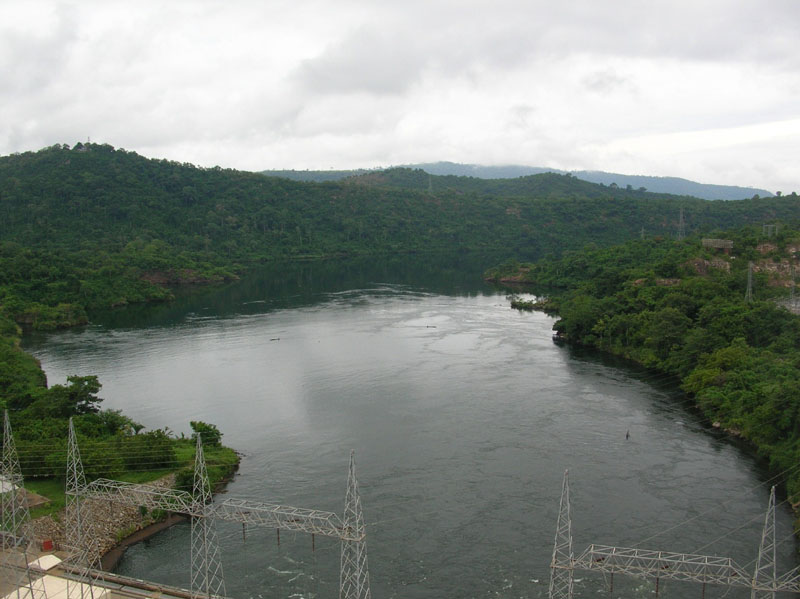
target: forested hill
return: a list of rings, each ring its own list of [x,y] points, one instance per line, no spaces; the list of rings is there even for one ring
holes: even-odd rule
[[[387,187],[433,193],[449,192],[477,194],[481,196],[502,197],[553,198],[561,199],[576,197],[595,199],[616,195],[622,197],[642,199],[656,197],[641,190],[610,188],[580,180],[569,175],[563,175],[550,172],[514,178],[501,178],[489,179],[476,177],[447,175],[432,175],[421,169],[415,169],[399,167],[382,171],[370,172],[347,178],[344,182],[351,185],[361,185],[373,187]]]
[[[568,176],[547,174],[496,183],[500,188],[483,187],[470,178],[432,178],[419,171],[400,169],[339,182],[304,183],[239,171],[143,158],[135,153],[99,144],[78,144],[73,147],[59,145],[0,159],[0,307],[16,321],[42,327],[83,321],[83,309],[169,297],[169,292],[159,284],[226,279],[260,261],[372,253],[486,250],[499,250],[530,258],[590,244],[606,245],[641,236],[671,236],[676,234],[681,207],[688,232],[793,218],[800,206],[797,196],[733,202],[709,202],[694,198],[666,197],[590,184]]]
[[[570,174],[576,178],[584,181],[622,188],[646,188],[650,191],[663,194],[688,195],[704,199],[740,200],[755,196],[770,197],[774,194],[767,190],[755,188],[701,183],[677,177],[665,177],[630,175],[600,171],[566,171],[557,169],[517,165],[489,166],[443,162],[404,165],[400,167],[415,170],[420,169],[434,176],[453,176],[486,179],[515,179],[543,173]],[[265,175],[281,177],[299,181],[333,181],[355,176],[374,173],[383,169],[358,169],[354,170],[275,170],[261,171]]]

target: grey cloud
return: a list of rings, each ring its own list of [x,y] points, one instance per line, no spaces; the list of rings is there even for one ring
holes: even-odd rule
[[[604,94],[630,87],[632,83],[625,77],[621,76],[615,71],[611,69],[605,69],[592,72],[582,79],[582,84],[589,90],[600,94]]]
[[[49,86],[52,81],[56,80],[69,61],[72,49],[77,39],[77,34],[73,16],[69,8],[61,5],[54,10],[56,25],[51,31],[34,34],[23,32],[25,23],[10,22],[0,26],[0,78],[4,95],[40,91]]]
[[[401,94],[417,80],[424,60],[413,52],[413,42],[403,36],[393,35],[380,30],[375,32],[364,29],[360,29],[316,58],[302,62],[295,73],[296,80],[305,88],[313,92],[330,93],[368,92],[378,94]]]

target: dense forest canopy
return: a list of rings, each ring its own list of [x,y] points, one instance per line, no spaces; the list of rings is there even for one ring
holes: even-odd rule
[[[167,431],[141,432],[141,427],[120,413],[101,410],[101,383],[89,373],[77,373],[64,384],[49,386],[37,362],[18,347],[22,328],[48,329],[86,323],[93,310],[147,301],[169,301],[173,284],[222,282],[243,275],[249,267],[267,261],[314,259],[336,256],[414,253],[497,250],[526,259],[565,254],[560,276],[574,272],[576,282],[591,274],[592,289],[564,304],[564,333],[605,348],[617,342],[619,329],[643,336],[640,360],[685,375],[696,367],[670,353],[675,340],[636,329],[652,311],[647,331],[655,331],[665,322],[671,331],[691,333],[696,317],[707,329],[711,311],[698,308],[699,297],[713,296],[734,283],[700,278],[682,295],[666,300],[659,285],[624,286],[624,295],[610,299],[600,293],[614,291],[629,278],[624,254],[600,254],[600,271],[579,250],[588,244],[600,248],[642,237],[652,239],[636,245],[649,261],[660,255],[653,276],[670,277],[683,270],[684,259],[652,238],[674,238],[682,215],[688,232],[792,220],[800,213],[797,195],[727,202],[649,193],[640,189],[595,185],[571,176],[549,173],[504,180],[432,175],[416,168],[371,172],[339,181],[308,183],[238,171],[150,159],[106,145],[57,145],[38,151],[0,157],[0,409],[8,409],[22,444],[53,440],[49,447],[62,443],[68,417],[74,417],[80,436],[98,441],[86,450],[87,470],[96,473],[114,473],[131,468],[146,444],[153,468],[181,462]],[[731,315],[731,323],[707,338],[696,333],[690,354],[700,356],[730,348],[720,365],[709,361],[706,369],[723,368],[747,347],[756,349],[754,370],[780,348],[796,342],[775,328],[786,324],[765,306],[753,316]],[[31,447],[28,472],[57,473],[58,451],[40,455]],[[793,417],[777,431],[763,428],[763,437],[773,444],[795,425]],[[776,331],[776,337],[759,345],[749,335],[753,330]],[[753,329],[752,318],[767,318],[770,327]],[[110,443],[115,443],[117,459],[105,463]],[[737,265],[731,272],[740,287],[742,274]],[[616,301],[625,307],[618,314],[610,305]],[[769,401],[788,401],[782,394]],[[730,340],[731,330],[742,334]]]
[[[614,189],[551,173],[506,180],[430,176],[421,170],[395,169],[328,183],[303,183],[251,173],[143,158],[135,153],[99,144],[78,144],[72,147],[62,145],[0,158],[0,302],[3,312],[18,322],[41,328],[85,322],[87,309],[169,298],[165,283],[223,281],[242,273],[250,265],[265,261],[355,254],[503,249],[528,258],[580,248],[588,242],[609,246],[641,235],[671,237],[677,230],[681,207],[689,231],[793,218],[800,204],[796,196],[734,202],[710,202],[688,197],[657,195],[631,189]]]

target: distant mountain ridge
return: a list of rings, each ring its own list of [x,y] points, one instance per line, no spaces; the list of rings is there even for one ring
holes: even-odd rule
[[[760,197],[772,197],[774,194],[764,189],[736,186],[705,184],[677,177],[661,177],[612,173],[601,171],[566,171],[558,169],[517,165],[489,166],[444,162],[410,164],[401,166],[406,168],[421,169],[433,175],[446,176],[462,176],[486,179],[510,179],[551,172],[561,174],[569,173],[581,180],[608,186],[614,184],[625,189],[629,184],[634,190],[643,187],[652,192],[695,197],[706,199],[738,200],[751,198],[756,195]],[[385,170],[383,169],[354,169],[348,170],[315,171],[311,170],[266,170],[261,173],[270,176],[275,176],[300,181],[330,181]]]

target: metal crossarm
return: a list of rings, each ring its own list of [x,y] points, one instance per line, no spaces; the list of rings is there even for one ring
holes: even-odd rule
[[[343,523],[337,514],[330,512],[230,498],[219,504],[211,506],[206,515],[216,519],[241,522],[250,525],[311,533],[345,540],[360,540],[349,536],[349,532],[344,530]]]
[[[353,536],[352,531],[345,530],[340,517],[332,512],[230,498],[221,503],[208,505],[204,507],[195,502],[189,493],[148,485],[131,483],[101,478],[89,483],[84,489],[82,497],[107,500],[130,506],[145,506],[148,510],[157,509],[184,514],[195,517],[207,517],[221,520],[241,522],[249,525],[304,532],[353,541],[361,540],[362,536]]]
[[[574,560],[573,566],[577,569],[590,570],[597,570],[608,573],[621,573],[634,576],[670,579],[736,586],[751,587],[751,576],[735,563],[731,558],[629,548],[593,544]]]
[[[800,565],[780,577],[776,582],[776,589],[787,591],[800,594]]]
[[[193,500],[191,495],[187,492],[149,485],[139,484],[101,478],[95,480],[87,485],[82,492],[82,497],[108,500],[131,506],[144,506],[149,510],[158,509],[195,516],[202,516],[204,510],[200,510]]]
[[[192,599],[217,599],[226,596],[221,558],[217,541],[215,521],[222,520],[239,522],[256,526],[296,531],[336,538],[341,540],[340,599],[371,599],[366,549],[366,533],[355,472],[354,456],[351,451],[344,517],[332,512],[231,498],[215,504],[212,499],[201,440],[197,439],[193,493],[188,493],[153,485],[139,484],[100,478],[86,484],[74,429],[70,420],[67,477],[67,535],[69,544],[72,548],[68,565],[91,585],[93,577],[103,576],[94,566],[99,558],[97,542],[87,499],[138,507],[184,514],[192,517],[190,569],[190,592]],[[95,599],[92,595],[81,599]],[[87,592],[94,593],[90,585]]]

